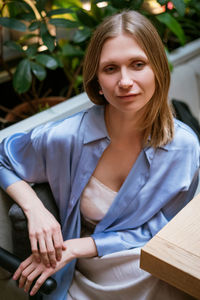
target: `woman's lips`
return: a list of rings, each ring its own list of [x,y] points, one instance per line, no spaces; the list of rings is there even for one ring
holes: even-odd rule
[[[139,93],[132,93],[132,94],[118,95],[119,98],[124,99],[122,98],[126,99],[129,99],[135,97],[139,95]]]

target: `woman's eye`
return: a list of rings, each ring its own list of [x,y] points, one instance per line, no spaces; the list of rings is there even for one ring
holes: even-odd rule
[[[133,64],[133,66],[136,70],[140,70],[144,68],[145,64],[144,62],[140,61],[138,62],[133,62],[132,66]]]
[[[113,73],[116,69],[116,67],[114,66],[109,66],[104,68],[104,72],[110,74],[108,73]]]

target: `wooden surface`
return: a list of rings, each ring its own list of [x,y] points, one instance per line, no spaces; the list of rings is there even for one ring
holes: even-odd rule
[[[167,224],[164,228],[143,247],[141,252],[140,267],[166,282],[178,288],[196,298],[200,300],[200,194],[199,194]]]

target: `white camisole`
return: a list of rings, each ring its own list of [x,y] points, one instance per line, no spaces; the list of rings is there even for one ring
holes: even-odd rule
[[[81,212],[85,219],[92,223],[96,224],[97,223],[104,217],[112,203],[117,193],[102,183],[96,178],[92,176],[89,181],[84,190],[81,199],[80,208]]]

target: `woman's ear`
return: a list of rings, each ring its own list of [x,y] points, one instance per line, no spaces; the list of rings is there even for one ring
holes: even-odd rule
[[[99,91],[100,96],[101,95],[103,95],[103,92],[101,88]]]

